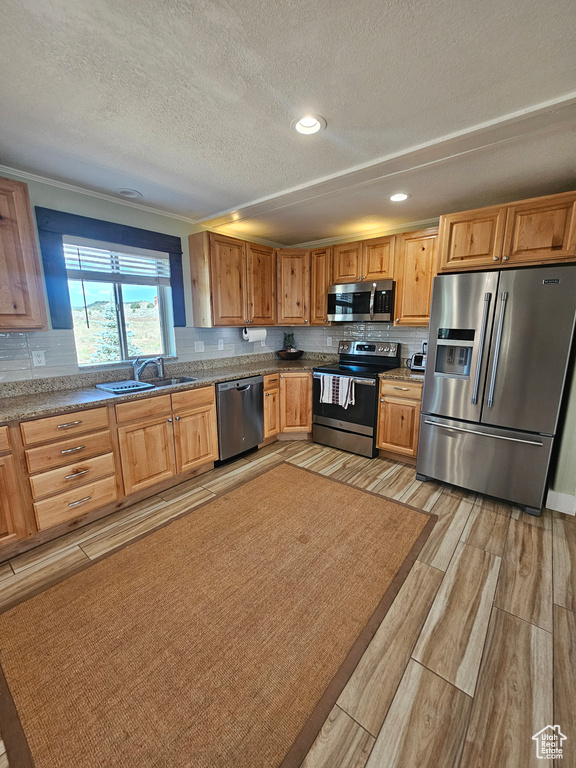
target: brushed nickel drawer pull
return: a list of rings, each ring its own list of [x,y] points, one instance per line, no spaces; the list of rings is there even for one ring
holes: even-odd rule
[[[85,469],[87,470],[80,471],[76,473],[66,476],[65,477],[66,480],[69,480],[74,479],[90,471],[90,469]]]
[[[395,386],[393,387],[395,390],[408,391],[409,391],[409,388],[407,387],[403,387]]]
[[[87,497],[71,503],[69,503],[68,507],[74,507],[83,503],[93,498],[91,497],[93,496],[87,496]]]
[[[82,420],[77,420],[71,422],[57,425],[57,429],[71,427],[82,423]]]
[[[86,445],[82,445],[70,449],[62,450],[61,453],[63,455],[73,452],[76,452],[85,449]]]

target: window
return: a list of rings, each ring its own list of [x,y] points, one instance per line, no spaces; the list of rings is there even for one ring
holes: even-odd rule
[[[126,246],[120,247],[76,237],[64,236],[63,241],[64,257],[78,361],[78,365],[99,365],[133,360],[137,357],[172,355],[174,348],[169,254]]]

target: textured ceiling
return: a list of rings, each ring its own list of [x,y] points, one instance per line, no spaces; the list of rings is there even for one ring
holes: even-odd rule
[[[531,115],[536,107],[553,100],[572,108],[576,89],[573,31],[576,25],[575,0],[548,2],[485,0],[356,0],[283,0],[207,1],[153,0],[24,0],[3,4],[0,31],[0,164],[108,194],[118,187],[133,187],[143,192],[142,204],[206,221],[233,209],[241,209],[235,230],[226,216],[214,223],[223,230],[289,244],[429,220],[448,210],[576,187],[576,125],[573,113],[550,117],[546,126],[520,120],[507,136],[483,141],[476,128],[490,121],[497,125],[513,113]],[[290,120],[308,111],[325,116],[329,128],[322,134],[304,138],[289,131]],[[414,168],[414,148],[433,143],[439,147],[432,165]],[[405,187],[412,195],[402,213],[383,203],[390,192]],[[460,155],[451,136],[472,132],[476,145]],[[359,186],[358,166],[380,169]],[[389,157],[397,158],[393,177],[389,172]],[[311,186],[307,196],[298,188]]]

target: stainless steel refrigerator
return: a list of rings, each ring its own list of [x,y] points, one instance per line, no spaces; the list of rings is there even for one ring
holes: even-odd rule
[[[437,276],[434,281],[428,352],[424,384],[417,464],[418,479],[435,479],[516,503],[532,514],[541,514],[554,438],[557,429],[563,390],[568,369],[576,314],[576,264]]]

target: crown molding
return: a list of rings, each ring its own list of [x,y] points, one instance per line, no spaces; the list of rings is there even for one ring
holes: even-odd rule
[[[373,238],[377,237],[390,236],[432,227],[437,227],[439,223],[439,219],[435,218],[426,220],[411,222],[396,228],[385,230],[378,228],[372,231],[364,231],[344,238],[340,237],[326,238],[320,240],[305,242],[289,246],[291,248],[301,248],[312,249]]]
[[[47,177],[13,168],[8,166],[0,165],[0,173],[6,173],[17,176],[25,180],[38,182],[59,188],[68,191],[81,194],[135,209],[145,212],[174,219],[198,226],[199,226],[198,220],[168,211],[145,205],[111,195],[94,191],[72,184],[51,179]]]

